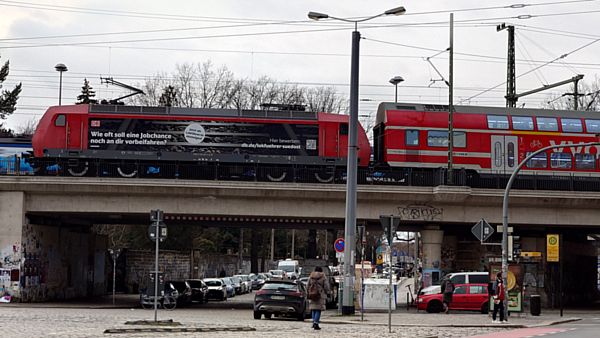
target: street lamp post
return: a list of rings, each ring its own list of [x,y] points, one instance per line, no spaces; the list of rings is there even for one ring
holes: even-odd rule
[[[502,233],[502,276],[504,285],[507,286],[508,266],[508,200],[510,191],[513,183],[522,167],[537,154],[553,149],[575,147],[586,147],[600,145],[600,141],[596,141],[594,142],[590,142],[575,144],[565,144],[553,145],[542,148],[532,153],[523,160],[519,164],[514,170],[509,179],[506,186],[503,199],[502,218],[503,222]],[[508,309],[507,305],[508,301],[508,290],[505,286],[504,293],[505,291],[504,300],[504,318],[507,320]]]
[[[344,274],[342,314],[349,315],[355,313],[354,300],[354,279],[355,275],[354,266],[354,258],[356,242],[356,194],[358,161],[357,156],[358,103],[359,81],[359,55],[360,33],[357,29],[358,23],[373,19],[385,15],[400,15],[406,12],[405,7],[398,7],[386,11],[377,15],[358,20],[352,20],[330,16],[326,14],[315,12],[308,12],[309,19],[317,20],[330,18],[336,20],[347,22],[354,23],[354,30],[352,34],[351,68],[350,91],[350,105],[347,170],[346,205],[345,222],[345,226],[344,230],[346,247],[343,261],[344,265]]]
[[[398,84],[404,81],[403,77],[401,76],[395,76],[388,81],[395,86],[395,103],[399,102],[398,101]]]
[[[59,88],[59,106],[61,105],[62,89],[62,82],[63,72],[69,71],[68,70],[67,66],[61,63],[57,63],[54,69],[60,73]]]

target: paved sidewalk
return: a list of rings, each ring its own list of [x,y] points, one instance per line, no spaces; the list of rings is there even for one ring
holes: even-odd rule
[[[520,328],[552,325],[580,320],[581,316],[600,316],[600,312],[587,312],[570,313],[566,311],[564,316],[560,317],[558,312],[552,311],[538,316],[534,316],[523,314],[518,315],[512,314],[509,318],[508,323],[492,323],[491,316],[472,312],[459,311],[449,314],[436,314],[428,313],[421,311],[417,313],[413,308],[411,311],[401,310],[394,311],[392,314],[392,326],[417,327],[485,327]],[[353,316],[341,316],[335,311],[330,310],[323,313],[322,321],[331,324],[357,324],[383,326],[388,326],[388,313],[364,313],[364,321],[361,322],[361,317],[359,312]]]

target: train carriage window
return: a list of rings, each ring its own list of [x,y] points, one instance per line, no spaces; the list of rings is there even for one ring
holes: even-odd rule
[[[533,130],[534,128],[533,119],[532,117],[522,116],[514,116],[512,117],[513,129],[516,130]]]
[[[546,153],[540,153],[536,155],[525,164],[529,168],[547,168],[547,166],[548,158]],[[528,156],[532,153],[528,151],[527,156]]]
[[[427,142],[428,146],[433,147],[448,147],[448,132],[444,131],[434,131],[427,131]],[[454,132],[453,137],[453,143],[454,147],[461,148],[466,147],[466,136],[465,132]]]
[[[506,116],[488,115],[487,118],[488,124],[488,128],[491,129],[509,129],[508,117]]]
[[[539,131],[558,131],[558,125],[557,120],[556,118],[546,117],[536,117],[537,123],[537,127]]]
[[[507,161],[508,167],[514,167],[515,165],[515,147],[514,142],[511,142],[507,143]]]
[[[575,154],[575,167],[578,169],[595,169],[595,156],[592,154],[583,154],[577,153],[579,154]]]
[[[417,130],[406,130],[405,135],[405,139],[406,145],[414,146],[418,146],[419,144],[419,131]]]
[[[600,120],[595,120],[587,119],[585,120],[586,128],[588,133],[600,133]]]
[[[572,158],[570,153],[558,152],[553,152],[552,154],[551,152],[550,160],[551,168],[566,169],[570,169],[572,166]]]
[[[583,130],[582,123],[580,119],[573,119],[563,118],[561,119],[562,131],[565,132],[582,132]]]
[[[495,142],[494,147],[494,152],[495,166],[498,167],[502,167],[503,165],[502,158],[503,153],[502,144],[501,142]]]
[[[54,125],[58,127],[62,127],[66,125],[66,118],[64,114],[60,114],[59,116],[58,114],[54,122]]]

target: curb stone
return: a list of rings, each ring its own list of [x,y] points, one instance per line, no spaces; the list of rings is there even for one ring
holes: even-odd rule
[[[186,333],[209,332],[243,332],[256,331],[256,329],[251,327],[220,327],[186,328],[169,328],[162,327],[158,328],[123,328],[107,329],[102,333],[107,334],[116,334],[139,333]]]

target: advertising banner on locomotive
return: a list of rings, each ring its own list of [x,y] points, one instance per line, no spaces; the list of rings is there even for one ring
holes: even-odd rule
[[[243,154],[264,154],[290,156],[318,156],[318,125],[314,124],[261,123],[191,120],[114,119],[96,118],[90,118],[89,122],[88,143],[90,149],[103,150],[181,152],[200,154],[213,154],[234,153]]]

